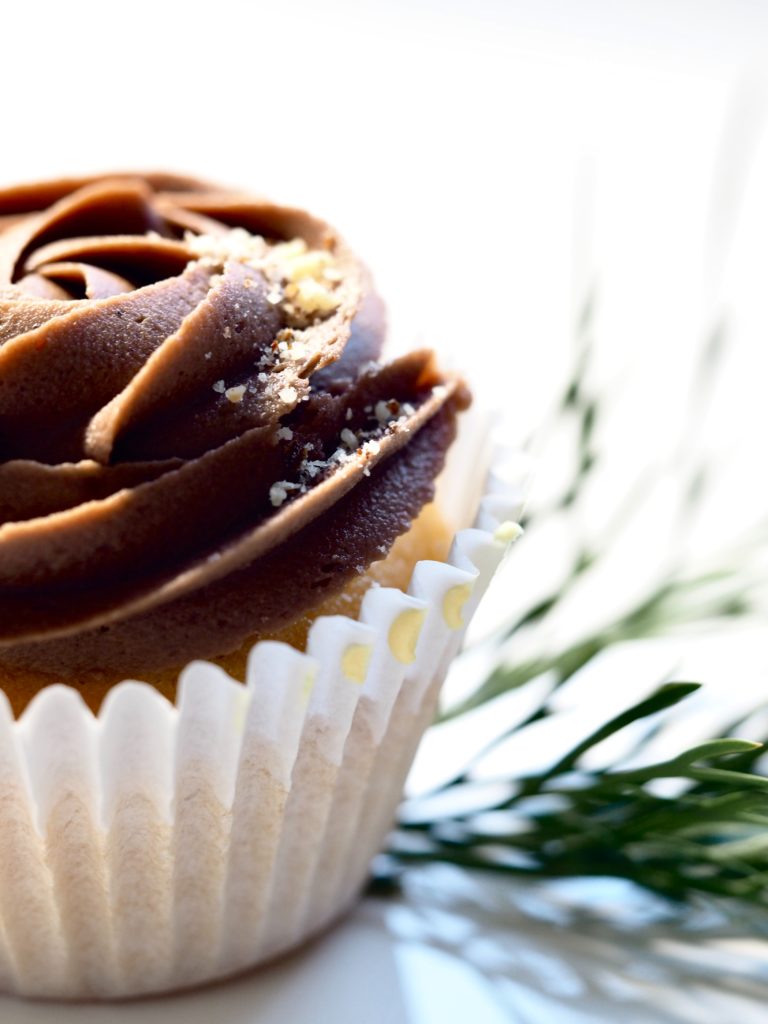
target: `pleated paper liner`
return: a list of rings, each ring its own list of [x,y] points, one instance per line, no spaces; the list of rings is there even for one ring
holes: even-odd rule
[[[497,463],[475,527],[457,533],[448,562],[418,562],[407,594],[389,587],[369,590],[358,622],[342,616],[317,619],[311,631],[306,655],[282,643],[262,642],[252,650],[245,687],[208,663],[194,662],[183,673],[176,707],[143,683],[125,682],[113,689],[95,718],[72,688],[51,685],[38,695],[17,723],[3,694],[0,703],[0,990],[28,996],[66,999],[128,997],[179,989],[230,975],[269,960],[318,933],[348,908],[365,884],[368,868],[390,828],[419,739],[433,717],[440,686],[468,623],[516,531],[521,494],[519,468]]]

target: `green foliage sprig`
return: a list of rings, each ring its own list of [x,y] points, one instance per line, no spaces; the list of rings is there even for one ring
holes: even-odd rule
[[[497,648],[497,667],[468,697],[442,710],[441,720],[456,719],[538,679],[550,679],[549,693],[523,721],[501,726],[495,738],[436,793],[438,810],[430,796],[407,804],[377,883],[387,885],[405,865],[435,861],[535,878],[598,875],[625,878],[674,900],[685,900],[698,892],[768,904],[768,780],[759,770],[762,744],[738,738],[712,738],[669,759],[630,769],[585,770],[583,760],[598,744],[629,726],[668,714],[700,688],[696,683],[665,683],[581,740],[546,770],[528,774],[514,771],[490,784],[474,777],[475,764],[505,740],[553,714],[551,696],[602,653],[620,643],[663,635],[675,629],[743,619],[757,611],[754,574],[749,572],[757,553],[765,551],[768,530],[760,530],[736,551],[725,552],[717,565],[702,569],[667,561],[652,589],[631,606],[575,642],[515,661],[508,654],[509,640],[547,624],[575,585],[610,555],[577,543],[572,565],[564,567],[562,583],[484,641]],[[601,408],[600,397],[588,387],[594,303],[589,302],[580,321],[575,365],[546,430],[575,432],[577,440],[573,470],[555,501],[530,513],[534,521],[554,515],[575,517],[585,489],[600,467],[601,454],[597,438]],[[677,474],[680,524],[693,515],[712,483],[708,465],[689,440],[680,443]],[[717,362],[725,347],[725,334],[719,327],[703,346],[692,392],[689,422],[699,421],[717,377]],[[620,530],[623,512],[619,507],[615,529]]]
[[[620,876],[672,899],[684,899],[701,892],[768,903],[768,778],[751,771],[763,748],[761,743],[738,739],[717,739],[699,744],[672,758],[629,770],[579,771],[581,759],[596,745],[627,726],[674,707],[699,689],[696,683],[666,683],[580,741],[546,771],[510,779],[514,792],[464,813],[430,816],[419,817],[417,802],[394,836],[390,852],[399,864],[443,861],[466,867],[533,877]],[[670,796],[654,792],[652,783],[672,779],[684,782],[683,791]],[[467,778],[452,781],[446,789],[459,792],[472,784]]]

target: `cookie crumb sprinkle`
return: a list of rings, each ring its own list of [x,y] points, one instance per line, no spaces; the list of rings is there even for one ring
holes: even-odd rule
[[[259,235],[253,235],[242,228],[234,228],[222,235],[196,235],[190,231],[185,234],[185,241],[195,259],[213,271],[221,271],[229,260],[234,260],[262,274],[267,286],[265,298],[270,305],[279,306],[288,317],[295,318],[299,326],[306,326],[318,317],[322,318],[331,314],[341,305],[342,299],[338,286],[345,279],[341,269],[336,265],[332,247],[313,249],[301,237],[272,245]],[[244,279],[244,288],[253,288],[253,278],[249,276]],[[211,277],[212,286],[218,283]]]
[[[233,404],[238,404],[242,402],[246,389],[245,385],[236,385],[225,390],[225,397]]]
[[[271,504],[275,507],[279,507],[287,500],[290,491],[299,490],[300,485],[283,480],[277,482],[270,487],[269,495]]]
[[[377,420],[382,424],[389,423],[392,419],[396,418],[400,410],[399,402],[394,399],[388,401],[380,400],[375,404],[374,412]]]

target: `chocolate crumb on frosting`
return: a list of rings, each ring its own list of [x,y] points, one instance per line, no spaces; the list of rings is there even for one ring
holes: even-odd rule
[[[54,181],[0,191],[0,664],[43,673],[149,671],[235,650],[249,635],[278,628],[314,608],[386,551],[430,498],[468,394],[460,381],[440,375],[430,352],[418,351],[390,363],[378,362],[385,329],[382,306],[363,267],[331,227],[303,212],[182,177],[120,174],[104,178]]]

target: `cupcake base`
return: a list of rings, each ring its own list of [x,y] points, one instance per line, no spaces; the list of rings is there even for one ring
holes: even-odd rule
[[[0,709],[0,989],[26,996],[65,999],[120,999],[175,990],[225,978],[280,956],[323,931],[348,909],[366,882],[368,867],[391,825],[416,746],[433,716],[440,686],[472,613],[516,530],[505,521],[518,517],[519,491],[505,483],[500,493],[484,498],[478,528],[459,532],[445,561],[417,561],[407,593],[391,586],[370,587],[361,601],[359,621],[340,615],[318,617],[309,630],[305,653],[276,640],[257,643],[248,657],[245,686],[229,678],[220,666],[195,661],[182,672],[175,706],[150,685],[127,682],[112,688],[96,718],[73,688],[52,685],[39,693],[17,722],[6,700]]]

